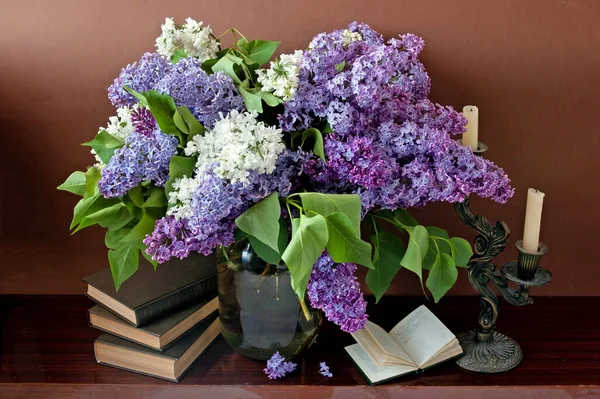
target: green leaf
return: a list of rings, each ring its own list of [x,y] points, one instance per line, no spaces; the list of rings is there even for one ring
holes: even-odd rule
[[[451,249],[449,241],[449,236],[447,231],[437,227],[433,226],[427,226],[426,228],[429,234],[430,240],[435,241],[439,248],[440,252],[445,253],[451,255]],[[430,247],[434,244],[430,243]]]
[[[246,46],[248,43],[248,42],[247,38],[243,37],[239,39],[236,44],[237,48],[239,48],[242,52],[247,54],[247,51]]]
[[[442,252],[437,258],[430,271],[426,283],[427,288],[430,290],[436,303],[441,299],[456,282],[458,274],[453,258],[449,255]]]
[[[346,215],[350,220],[354,229],[356,236],[360,236],[361,208],[361,203],[360,196],[356,194],[334,194],[312,193],[299,193],[304,209],[315,212],[325,217],[329,216],[332,212],[340,212]]]
[[[165,190],[159,187],[154,187],[150,190],[150,194],[146,201],[140,206],[143,208],[157,208],[167,206],[168,202],[165,194]]]
[[[80,196],[84,196],[86,189],[86,174],[81,171],[74,171],[65,181],[65,182],[57,187],[58,190],[66,191]]]
[[[192,177],[193,171],[196,163],[196,159],[192,157],[177,156],[173,156],[170,160],[169,169],[169,179],[165,185],[165,193],[168,198],[168,194],[173,190],[172,184],[176,179],[181,178],[185,176]]]
[[[138,270],[139,264],[139,257],[137,248],[128,245],[115,249],[110,249],[108,252],[108,257],[111,271],[116,290],[119,290],[123,282],[129,278]]]
[[[173,116],[173,121],[177,128],[182,132],[186,134],[189,134],[189,130],[187,125],[178,111],[176,111]]]
[[[216,62],[211,68],[213,72],[222,72],[230,76],[235,83],[239,84],[242,82],[234,69],[234,65],[240,65],[243,61],[242,59],[230,53],[226,53],[223,57]]]
[[[278,240],[280,228],[278,220],[279,220],[281,211],[277,192],[273,192],[272,194],[252,206],[239,216],[235,220],[236,225],[243,231],[257,239],[268,246],[275,251],[278,251]]]
[[[323,142],[323,138],[321,133],[318,129],[314,128],[309,128],[303,132],[302,137],[302,146],[303,148],[307,139],[311,139],[315,142],[311,151],[325,162],[326,162]]]
[[[129,190],[128,195],[129,197],[132,201],[137,207],[142,207],[142,206],[144,202],[142,191],[143,189],[141,185],[139,185]]]
[[[458,237],[451,237],[450,240],[450,246],[452,254],[453,259],[457,266],[463,267],[467,266],[469,261],[473,254],[473,251],[470,243],[466,240],[462,238]]]
[[[322,132],[323,134],[332,133],[333,131],[329,123],[327,122],[325,122],[325,124],[322,129]]]
[[[346,64],[345,61],[342,61],[342,62],[335,65],[336,71],[338,72],[342,72]]]
[[[91,196],[98,193],[98,181],[101,177],[101,173],[98,168],[94,167],[89,167],[85,174],[86,181],[85,182],[85,196]]]
[[[115,151],[119,148],[123,146],[124,143],[116,137],[110,134],[105,130],[101,130],[94,138],[94,139],[81,145],[84,146],[92,147],[96,153],[103,163],[108,164]]]
[[[294,218],[291,220],[292,232],[292,236],[295,234],[298,229],[300,222],[300,218]]]
[[[201,69],[208,74],[212,74],[213,72],[212,68],[218,61],[218,59],[208,59],[201,64]]]
[[[100,210],[111,206],[120,202],[118,199],[114,198],[106,199],[99,194],[94,195],[89,197],[85,197],[78,202],[74,208],[73,219],[69,229],[72,229],[76,226],[81,222],[83,218]]]
[[[407,249],[401,262],[402,266],[418,275],[422,284],[422,263],[427,253],[429,244],[429,236],[425,226],[418,225],[408,231],[410,235]]]
[[[145,213],[144,214],[141,219],[136,226],[133,227],[125,237],[124,236],[121,242],[123,246],[127,245],[144,250],[145,247],[142,241],[147,235],[152,233],[154,229],[156,220],[152,217]]]
[[[121,202],[114,205],[100,209],[83,217],[81,221],[73,233],[77,232],[84,228],[88,227],[95,224],[99,224],[101,226],[112,230],[119,229],[129,223],[133,219],[133,215],[131,215],[124,204]]]
[[[261,66],[269,61],[276,50],[280,42],[278,41],[252,40],[244,46],[248,57],[254,62]]]
[[[116,249],[122,246],[121,243],[122,239],[129,233],[131,229],[127,228],[123,228],[116,230],[107,230],[105,237],[105,245],[110,249]]]
[[[366,278],[367,287],[374,293],[377,303],[390,286],[392,280],[401,268],[401,261],[405,253],[405,248],[404,244],[400,238],[391,232],[382,232],[371,236],[371,240],[375,248],[375,256],[373,260],[374,269],[368,271]]]
[[[178,111],[173,100],[169,95],[161,93],[155,90],[150,90],[142,93],[142,94],[146,99],[148,103],[148,107],[160,128],[164,133],[173,135],[178,137],[181,145],[185,145],[182,134],[173,120],[173,116]]]
[[[407,226],[413,227],[418,225],[418,223],[405,209],[399,208],[394,211],[393,216],[393,217],[396,222],[401,224]]]
[[[130,213],[133,215],[136,220],[140,220],[143,215],[143,210],[139,207],[136,206],[128,195],[121,197],[121,200],[125,205]]]
[[[171,63],[176,64],[179,60],[183,58],[187,58],[188,56],[184,50],[182,49],[177,49],[173,55],[170,58]]]
[[[140,104],[146,107],[148,107],[148,102],[145,96],[142,94],[134,90],[128,86],[123,86],[124,89],[138,100]]]
[[[265,103],[271,107],[274,107],[282,103],[283,101],[282,99],[268,92],[267,92],[261,90],[257,91],[257,95],[259,95]]]
[[[439,249],[435,244],[435,243],[434,239],[430,237],[429,240],[429,249],[422,263],[422,269],[429,270],[430,270],[436,260],[436,259],[439,254]]]
[[[239,86],[238,89],[244,100],[245,105],[248,111],[256,110],[259,114],[263,112],[262,102],[262,98],[258,95],[251,92],[245,89],[241,86]]]
[[[355,263],[373,269],[373,265],[371,261],[371,245],[361,239],[356,235],[350,220],[346,215],[340,212],[333,212],[326,217],[329,238],[326,247],[332,259],[337,263]]]
[[[316,215],[312,217],[304,216],[300,218],[295,231],[288,246],[284,252],[282,257],[289,269],[292,277],[292,286],[299,298],[304,298],[305,292],[314,264],[321,255],[328,241],[328,236],[327,223],[324,217],[320,215]]]
[[[204,135],[205,131],[204,127],[195,117],[187,107],[182,106],[178,106],[176,114],[174,116],[174,120],[177,114],[185,124],[187,130],[183,132],[190,134],[188,135],[188,141],[192,139],[193,136],[198,135]]]
[[[257,239],[253,236],[248,236],[249,241],[253,249],[259,257],[269,264],[279,264],[281,257],[287,246],[289,237],[288,229],[285,221],[280,217],[279,222],[280,227],[278,241],[278,251],[274,251],[274,250]]]
[[[152,259],[152,257],[146,253],[145,249],[141,249],[140,252],[145,259],[150,263],[155,271],[156,271],[158,264],[158,262]]]

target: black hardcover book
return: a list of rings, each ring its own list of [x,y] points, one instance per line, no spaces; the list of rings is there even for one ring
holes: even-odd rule
[[[137,272],[128,280],[123,283],[118,293],[115,289],[110,269],[105,269],[83,280],[88,284],[87,295],[92,299],[110,310],[137,327],[158,319],[177,310],[207,298],[215,297],[217,293],[216,263],[213,257],[205,257],[198,254],[193,254],[183,260],[170,261],[159,265],[155,272],[151,264],[142,258]]]
[[[220,333],[220,324],[216,314],[215,314],[188,333],[167,350],[162,352],[150,349],[146,347],[104,332],[94,343],[95,356],[98,363],[146,375],[160,378],[175,382],[179,381],[184,374],[210,345]]]
[[[165,350],[197,325],[216,313],[218,309],[218,297],[197,303],[169,314],[162,318],[149,323],[142,327],[136,328],[115,314],[100,305],[96,305],[89,310],[89,321],[91,326],[98,329],[140,344],[159,351]]]

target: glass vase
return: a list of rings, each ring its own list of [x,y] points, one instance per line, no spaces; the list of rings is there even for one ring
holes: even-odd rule
[[[308,348],[315,340],[322,321],[322,313],[309,307],[308,301],[300,301],[291,286],[291,277],[288,267],[282,262],[277,265],[267,263],[258,257],[246,238],[229,247],[217,251],[219,310],[222,335],[228,344],[243,356],[259,360],[267,360],[277,351],[286,358],[296,356]]]

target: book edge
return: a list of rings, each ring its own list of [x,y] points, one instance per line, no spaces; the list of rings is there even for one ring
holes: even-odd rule
[[[178,383],[185,373],[185,372],[181,375],[179,379],[173,379],[166,377],[158,375],[147,373],[132,369],[130,369],[109,363],[103,362],[96,360],[98,365],[99,364],[108,367],[110,367],[129,372],[132,372],[137,374],[168,381],[171,382]]]
[[[149,306],[154,303],[164,299],[164,298],[172,295],[192,286],[193,286],[210,278],[214,278],[216,275],[216,270],[215,273],[211,274],[200,279],[195,280],[185,285],[180,287],[176,290],[172,291],[154,299],[144,303],[140,305],[133,309],[137,317],[137,311],[142,308]]]

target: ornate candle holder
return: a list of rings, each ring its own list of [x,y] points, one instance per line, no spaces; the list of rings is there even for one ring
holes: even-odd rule
[[[529,295],[530,288],[547,284],[553,279],[551,273],[539,266],[541,256],[547,252],[547,247],[541,242],[537,253],[523,250],[520,240],[515,244],[519,252],[518,261],[510,261],[503,265],[500,271],[496,271],[496,265],[490,261],[503,251],[508,244],[509,228],[503,221],[497,221],[494,227],[484,216],[473,214],[470,208],[470,197],[463,202],[455,204],[455,209],[460,219],[479,233],[474,242],[474,253],[467,266],[467,272],[470,283],[480,295],[479,328],[461,333],[457,336],[465,354],[455,362],[462,368],[471,371],[486,373],[497,373],[507,371],[517,366],[522,359],[523,353],[516,341],[495,330],[496,323],[499,312],[499,299],[490,286],[494,286],[509,304],[517,306],[532,304],[533,300]],[[518,284],[518,288],[509,288],[510,281]]]

